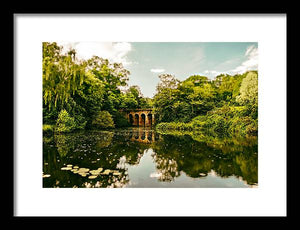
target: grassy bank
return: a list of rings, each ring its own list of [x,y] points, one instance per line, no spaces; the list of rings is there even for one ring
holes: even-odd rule
[[[246,107],[242,106],[223,106],[225,107],[218,108],[207,113],[207,115],[202,116],[198,116],[193,119],[189,123],[177,122],[167,122],[159,123],[156,127],[157,130],[161,132],[176,131],[184,131],[201,132],[215,136],[240,136],[244,137],[249,136],[257,136],[258,132],[258,126],[257,119],[253,119],[249,114]]]

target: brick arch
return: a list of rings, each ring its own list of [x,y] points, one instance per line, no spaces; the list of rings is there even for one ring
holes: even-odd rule
[[[148,113],[147,116],[149,125],[152,126],[153,122],[153,117],[152,113]]]
[[[128,120],[131,125],[133,125],[134,121],[134,117],[131,113],[130,115],[129,113]]]
[[[139,126],[140,121],[140,117],[139,114],[134,114],[134,121],[133,125],[138,126]]]

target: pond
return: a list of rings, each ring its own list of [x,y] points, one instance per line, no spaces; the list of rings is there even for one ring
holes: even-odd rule
[[[186,135],[178,133],[174,134],[162,134],[148,128],[128,128],[108,131],[84,131],[60,135],[44,135],[43,140],[43,188],[50,188],[160,188],[190,188],[194,187],[201,188],[225,188],[258,187],[258,159],[257,138],[237,139],[220,139],[212,137],[206,137],[196,134]]]

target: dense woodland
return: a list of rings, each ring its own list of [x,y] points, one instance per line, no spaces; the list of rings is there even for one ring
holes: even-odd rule
[[[43,129],[45,133],[52,132],[70,132],[83,129],[101,129],[126,127],[130,125],[124,116],[120,113],[120,109],[153,108],[156,115],[156,129],[163,132],[170,131],[203,131],[215,135],[239,136],[257,135],[258,127],[257,119],[258,115],[258,71],[250,71],[240,75],[219,75],[214,80],[210,80],[206,77],[197,75],[188,77],[185,81],[180,81],[170,74],[163,74],[159,75],[160,80],[154,98],[144,98],[138,86],[128,86],[130,72],[118,63],[111,63],[106,59],[97,56],[85,61],[77,58],[75,49],[63,53],[63,48],[54,43],[44,42],[43,47]]]
[[[53,130],[57,132],[68,132],[79,129],[102,128],[124,127],[129,125],[128,121],[119,113],[120,109],[129,109],[151,107],[150,99],[143,97],[138,86],[134,86],[128,87],[128,77],[130,72],[123,68],[122,64],[110,63],[107,59],[103,59],[99,57],[94,57],[86,61],[76,59],[76,50],[71,50],[66,53],[62,53],[62,48],[55,43],[43,43],[43,116],[44,130]],[[121,90],[123,86],[127,90]]]
[[[252,71],[239,75],[218,75],[215,80],[211,81],[206,77],[200,76],[192,76],[181,82],[177,80],[172,76],[161,75],[162,81],[157,89],[157,93],[154,98],[154,107],[157,113],[156,117],[158,122],[157,129],[164,131],[172,130],[189,131],[203,131],[218,136],[223,135],[240,136],[257,135],[258,129],[258,125],[257,121],[258,115],[258,76],[257,71]],[[167,81],[163,80],[167,78]]]

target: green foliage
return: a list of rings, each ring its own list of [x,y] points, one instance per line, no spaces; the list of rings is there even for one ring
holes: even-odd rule
[[[66,54],[61,54],[61,48],[55,43],[50,43],[44,42],[43,45],[43,96],[44,102],[49,108],[56,107],[62,108],[68,101],[72,94],[74,94],[78,88],[82,83],[84,79],[85,73],[85,63],[78,62],[75,58],[76,51],[72,50]]]
[[[55,126],[55,132],[70,132],[77,129],[94,128],[124,127],[130,125],[127,120],[119,111],[125,109],[154,108],[156,123],[161,123],[157,128],[168,130],[203,130],[219,135],[257,135],[258,95],[258,75],[256,70],[232,76],[224,74],[217,76],[215,80],[209,80],[206,76],[194,75],[181,82],[172,75],[168,74],[159,75],[160,81],[157,86],[157,92],[153,99],[143,97],[140,88],[136,86],[127,87],[129,71],[124,68],[121,63],[111,63],[106,59],[95,56],[85,62],[76,58],[76,51],[71,49],[66,53],[62,53],[63,48],[54,43],[44,42],[43,47],[43,123]],[[44,132],[50,132],[49,127],[45,126]],[[121,91],[122,87],[129,88],[125,91]]]
[[[136,108],[148,106],[148,101],[141,94],[137,86],[130,87],[129,93],[125,93],[121,92],[120,87],[127,86],[128,76],[131,73],[123,67],[120,63],[111,63],[106,59],[95,56],[85,62],[76,58],[76,50],[71,50],[66,53],[61,52],[63,49],[55,43],[44,42],[43,45],[43,123],[55,125],[59,123],[58,131],[63,132],[77,129],[92,128],[92,123],[101,111],[108,111],[112,116],[117,126],[125,126],[126,122],[120,115],[118,110],[122,108]],[[61,110],[65,110],[74,121],[75,125],[71,128],[62,127],[61,121],[58,121]]]
[[[216,106],[217,97],[216,87],[209,81],[207,77],[200,76],[198,75],[194,75],[182,82],[177,81],[171,78],[170,82],[171,87],[167,87],[169,84],[163,83],[164,87],[160,87],[157,93],[154,98],[154,105],[157,116],[157,122],[171,122],[175,121],[180,122],[188,122],[192,120],[195,116],[200,115],[204,115],[208,111],[209,111]],[[177,84],[173,83],[177,82]]]
[[[159,123],[156,127],[157,130],[164,131],[172,130],[183,131],[188,131],[193,129],[192,124],[190,123],[175,122],[171,122],[167,123],[168,122],[161,122],[163,123]]]
[[[100,111],[95,117],[92,122],[93,127],[98,128],[113,128],[115,127],[113,119],[111,115],[108,111]]]
[[[115,127],[119,128],[124,127],[128,127],[132,125],[128,122],[128,121],[124,115],[119,112],[116,112],[113,117],[114,123],[115,123]]]
[[[57,109],[49,109],[47,106],[46,107],[44,103],[43,106],[43,124],[49,124],[54,125],[56,124],[56,120],[58,116],[59,112]]]
[[[233,76],[227,75],[222,74],[222,75],[217,76],[213,83],[214,86],[217,87],[217,95],[219,100],[234,103],[236,98],[239,94],[240,92],[240,88],[242,80],[245,78],[248,72],[247,72],[243,74],[238,74]]]
[[[257,135],[257,121],[248,116],[248,109],[244,106],[222,106],[224,107],[214,109],[205,116],[205,121],[203,127],[206,131],[212,134],[219,136],[225,135],[232,136],[236,136],[241,135],[239,136]]]
[[[196,86],[198,89],[202,87],[206,84],[209,83],[209,79],[207,77],[198,75],[194,75],[187,78],[187,79],[182,82],[180,82],[178,87],[183,91],[186,93],[193,93]]]
[[[235,117],[231,120],[231,124],[229,128],[229,132],[233,134],[237,134],[243,136],[253,135],[257,135],[258,133],[258,124],[257,120],[253,119],[252,117],[246,116],[244,117]]]
[[[154,105],[156,114],[156,119],[158,123],[157,129],[162,130],[200,130],[216,136],[226,136],[239,135],[243,136],[252,135],[257,135],[257,98],[258,94],[257,79],[257,71],[253,71],[242,74],[238,74],[233,76],[227,75],[218,75],[215,80],[209,81],[206,77],[195,75],[188,78],[184,82],[179,82],[176,86],[169,84],[173,87],[167,87],[167,84],[157,92],[154,98]]]
[[[54,131],[54,125],[48,124],[43,124],[43,133],[50,134],[48,133],[53,133]]]
[[[76,129],[76,123],[74,118],[70,116],[66,110],[61,110],[61,112],[59,113],[56,125],[55,131],[59,133],[71,132],[72,131]]]
[[[236,99],[239,103],[246,106],[250,112],[251,116],[255,119],[257,118],[258,112],[258,76],[257,72],[252,71],[254,72],[249,72],[243,80],[240,89],[240,94]]]
[[[174,75],[168,74],[162,74],[158,76],[160,79],[160,81],[157,86],[156,89],[158,93],[164,89],[176,89],[180,81],[173,76]]]
[[[148,108],[152,108],[152,99],[143,97],[143,96],[139,87],[135,85],[130,87],[129,88],[125,93],[121,95],[121,99],[120,108],[123,109],[133,109]]]
[[[177,100],[179,91],[180,90],[174,89],[164,88],[166,89],[161,89],[160,92],[155,95],[154,100],[154,107],[156,115],[156,121],[159,122],[171,122],[176,120],[176,115],[180,115],[176,113],[176,109],[174,105]]]
[[[125,109],[134,109],[138,107],[138,102],[134,96],[130,93],[125,93],[127,94],[122,95],[122,101],[120,107],[120,108]]]
[[[208,133],[213,136],[246,136],[257,135],[258,129],[257,122],[258,121],[247,115],[248,112],[246,106],[223,106],[223,107],[215,109],[211,111],[206,115],[201,115],[194,118],[190,122],[186,123],[180,122],[168,122],[159,123],[156,127],[157,130],[162,131],[174,130],[177,131],[199,131],[203,132]]]
[[[249,72],[243,80],[240,89],[240,94],[237,99],[241,104],[256,104],[257,106],[258,100],[258,74],[255,72]]]
[[[144,99],[143,97],[144,103],[144,104],[140,106],[143,108],[153,108],[154,106],[154,102],[152,98],[145,97]]]

